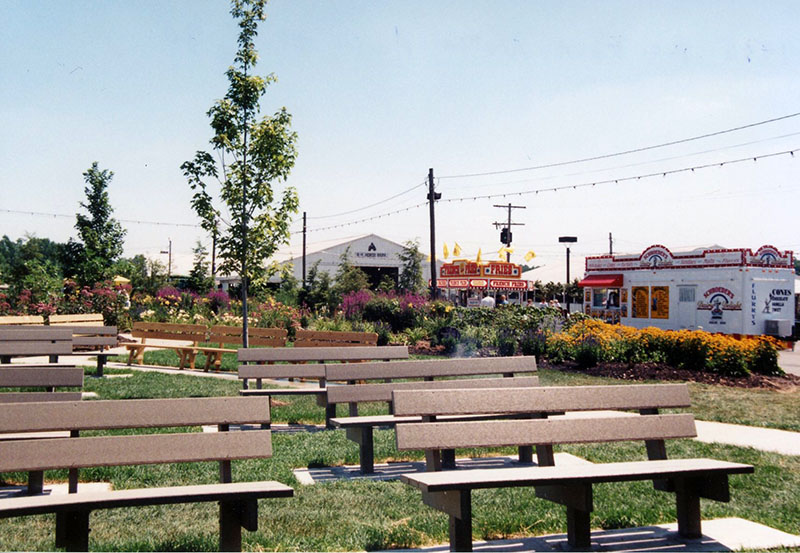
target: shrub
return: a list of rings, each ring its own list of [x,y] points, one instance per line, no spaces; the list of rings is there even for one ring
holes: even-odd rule
[[[536,357],[537,361],[546,353],[546,334],[541,330],[534,330],[528,329],[523,335],[520,341],[520,350],[523,355],[532,355]]]

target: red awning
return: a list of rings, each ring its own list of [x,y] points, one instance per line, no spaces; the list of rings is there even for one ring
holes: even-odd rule
[[[623,283],[623,275],[589,275],[578,283],[578,287],[598,287],[602,288],[621,287]]]

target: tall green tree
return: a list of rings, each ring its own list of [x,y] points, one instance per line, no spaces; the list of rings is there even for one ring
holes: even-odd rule
[[[248,303],[247,292],[250,283],[259,279],[267,280],[269,271],[264,265],[280,246],[288,242],[290,218],[298,210],[298,197],[294,188],[286,187],[278,197],[272,185],[287,179],[296,158],[296,133],[290,130],[291,116],[283,107],[273,115],[260,117],[260,99],[265,93],[267,86],[276,80],[273,74],[263,77],[252,74],[258,58],[254,43],[260,22],[265,19],[266,0],[233,0],[231,14],[238,22],[240,30],[234,64],[226,72],[229,82],[228,92],[223,99],[217,101],[208,112],[214,134],[210,142],[221,163],[219,167],[215,158],[208,152],[198,151],[193,160],[185,162],[181,168],[194,194],[191,202],[205,229],[218,238],[218,250],[221,261],[219,269],[223,274],[238,273],[242,279],[243,345],[247,348]],[[227,213],[215,205],[206,183],[206,179],[216,179],[220,187],[220,199]]]
[[[205,294],[213,287],[214,279],[210,275],[210,262],[207,260],[208,252],[201,242],[197,241],[193,250],[194,258],[194,262],[188,278],[187,287],[191,290],[199,294]]]
[[[398,281],[398,289],[416,293],[422,292],[427,287],[424,278],[422,268],[423,255],[420,251],[418,241],[412,241],[408,240],[403,244],[403,248],[398,255],[402,264]]]
[[[82,258],[77,276],[82,285],[90,285],[109,277],[110,268],[122,255],[124,237],[126,233],[119,222],[112,217],[113,211],[109,201],[108,188],[114,174],[111,170],[100,170],[96,161],[84,174],[86,201],[79,204],[88,214],[76,213],[76,227],[83,244]]]

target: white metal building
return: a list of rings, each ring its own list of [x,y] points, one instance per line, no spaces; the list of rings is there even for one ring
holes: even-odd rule
[[[795,310],[793,251],[781,251],[767,244],[754,252],[749,249],[729,249],[715,247],[674,254],[664,246],[654,244],[639,255],[608,255],[586,258],[586,277],[578,284],[584,288],[584,312],[612,321],[639,328],[650,326],[666,329],[698,329],[729,334],[750,335],[769,334],[779,336],[791,336]]]

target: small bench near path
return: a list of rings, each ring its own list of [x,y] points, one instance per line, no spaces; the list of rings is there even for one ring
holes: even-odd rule
[[[69,430],[73,437],[54,439],[0,441],[0,472],[37,471],[69,469],[69,493],[62,495],[35,495],[0,499],[0,518],[56,513],[56,547],[65,547],[69,551],[87,551],[89,544],[89,517],[93,510],[150,505],[207,502],[219,502],[220,551],[241,551],[241,527],[253,531],[257,529],[257,499],[293,496],[293,488],[274,481],[232,483],[231,460],[267,458],[272,455],[270,430],[228,431],[231,425],[271,422],[266,398],[190,398],[180,399],[129,400],[8,404],[4,406],[4,417],[0,418],[0,432],[21,432]],[[198,462],[218,461],[220,465],[220,483],[183,486],[78,493],[79,469],[110,466]],[[137,428],[192,427],[216,424],[221,431],[213,433],[191,432],[79,437],[81,431]]]
[[[251,348],[237,350],[239,363],[238,377],[242,382],[243,388],[239,394],[246,396],[261,395],[271,397],[277,395],[316,395],[318,405],[326,409],[326,426],[330,428],[330,419],[335,416],[335,406],[328,405],[326,397],[327,388],[326,383],[325,363],[379,360],[386,361],[409,358],[408,346],[379,346],[343,347],[331,347]],[[261,389],[263,379],[282,379],[304,378],[318,380],[318,387]],[[248,380],[256,380],[256,389],[249,389]]]
[[[730,500],[728,475],[750,473],[755,469],[749,465],[706,459],[667,459],[665,439],[697,436],[692,414],[660,415],[658,409],[689,404],[688,387],[679,385],[588,386],[484,390],[396,391],[393,395],[397,415],[437,416],[497,412],[511,413],[633,409],[641,412],[639,416],[591,418],[552,417],[540,420],[439,421],[397,425],[396,429],[398,450],[536,445],[538,466],[491,469],[445,471],[401,475],[403,481],[421,490],[424,503],[448,514],[450,518],[450,550],[472,551],[472,514],[471,493],[473,489],[516,487],[535,487],[536,496],[567,506],[568,544],[575,548],[590,548],[590,514],[593,509],[592,488],[595,483],[652,480],[657,490],[675,492],[679,535],[685,538],[701,537],[700,497],[726,502]],[[551,448],[556,444],[613,442],[645,440],[649,461],[555,466]]]
[[[369,474],[374,471],[373,428],[378,427],[393,427],[399,423],[422,422],[421,416],[400,416],[392,414],[392,393],[399,390],[427,390],[434,394],[441,390],[457,388],[501,388],[538,386],[538,376],[516,376],[514,375],[536,373],[535,357],[531,356],[516,357],[443,359],[437,360],[399,361],[383,363],[364,363],[351,365],[329,364],[325,366],[325,377],[327,382],[346,382],[347,385],[327,386],[327,403],[334,409],[337,404],[348,403],[350,416],[332,418],[331,423],[338,428],[344,428],[349,439],[359,444],[361,473]],[[388,402],[390,415],[358,416],[358,404],[372,402]],[[523,462],[530,462],[532,453],[531,448],[526,446],[520,449],[520,457]],[[448,450],[442,453],[446,463],[454,463],[454,451]],[[438,458],[439,451],[429,453]]]

